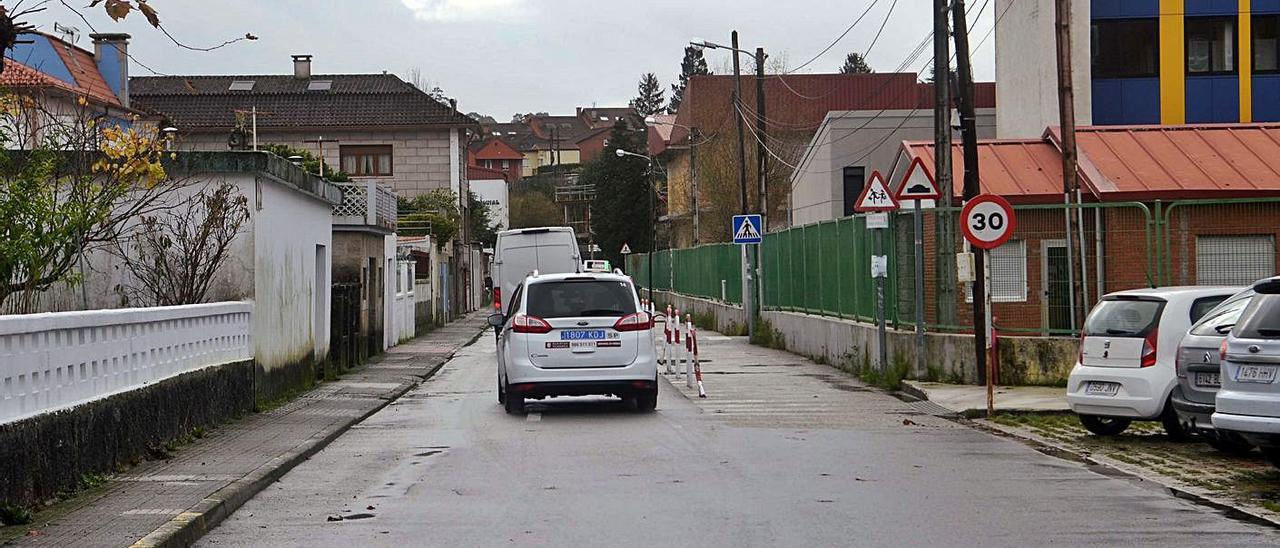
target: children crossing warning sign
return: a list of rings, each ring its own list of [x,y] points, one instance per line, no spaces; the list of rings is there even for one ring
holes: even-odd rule
[[[751,215],[735,215],[733,218],[733,242],[736,244],[756,244],[761,243],[762,239],[760,228],[762,224],[761,215],[757,214]]]

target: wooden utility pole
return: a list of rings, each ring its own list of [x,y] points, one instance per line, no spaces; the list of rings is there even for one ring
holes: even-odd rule
[[[954,22],[954,35],[956,51],[958,83],[958,100],[963,144],[964,166],[964,201],[970,200],[981,194],[974,98],[974,86],[969,53],[968,32],[964,0],[955,0],[951,11]],[[985,271],[985,253],[980,250],[974,254],[973,311],[973,327],[975,335],[975,362],[980,383],[985,385],[989,377],[987,369],[986,296]]]
[[[1077,156],[1071,46],[1071,0],[1055,0],[1055,27],[1059,115],[1061,138],[1064,205],[1070,206],[1073,194],[1077,188]],[[1077,291],[1074,265],[1070,258],[1076,253],[1073,244],[1073,234],[1076,230],[1076,219],[1070,207],[1064,209],[1068,268],[1069,303],[1071,308],[1072,328],[1075,328],[1076,295],[1084,295]],[[1085,243],[1080,241],[1080,256],[1081,273],[1085,271]],[[1081,306],[1088,306],[1082,298]]]
[[[934,106],[935,144],[934,175],[940,194],[937,206],[944,208],[951,207],[954,194],[952,176],[951,142],[952,138],[951,128],[950,59],[948,9],[948,0],[934,0],[934,84],[935,102]],[[954,215],[946,213],[935,216],[937,249],[935,275],[937,282],[937,322],[946,325],[955,325],[956,303],[955,230]]]

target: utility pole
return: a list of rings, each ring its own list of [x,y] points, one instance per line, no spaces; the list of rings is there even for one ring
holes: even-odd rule
[[[948,0],[934,0],[934,76],[935,110],[934,115],[935,143],[934,176],[940,192],[938,203],[939,208],[951,208],[954,194],[952,176],[950,66]],[[952,325],[956,324],[956,281],[955,248],[956,235],[953,214],[948,211],[935,216],[937,249],[938,253],[935,260],[935,278],[938,282],[937,293],[937,320],[939,324]]]
[[[958,97],[963,145],[964,165],[964,201],[971,200],[980,194],[980,185],[974,98],[974,86],[969,54],[968,32],[964,0],[954,0],[952,8],[959,85]],[[988,379],[986,317],[985,251],[974,252],[973,313],[973,325],[975,336],[976,367],[980,383],[986,384]]]
[[[696,153],[697,131],[697,127],[690,127],[689,130],[689,183],[692,190],[691,200],[692,218],[692,239],[694,246],[698,245],[700,240],[699,197],[699,192],[696,174]]]
[[[740,111],[741,99],[741,78],[738,33],[735,29],[732,33],[731,45],[733,53],[734,84],[732,98],[732,106],[734,117],[736,121],[739,170],[740,204],[740,215],[749,215],[745,150],[744,121]],[[752,254],[746,246],[742,246],[744,268],[743,307],[745,313],[748,333],[749,337],[754,335],[755,321],[752,302],[754,299]]]
[[[1071,0],[1055,0],[1055,19],[1059,115],[1061,136],[1064,201],[1066,221],[1066,241],[1068,262],[1069,298],[1072,329],[1076,327],[1075,319],[1077,287],[1072,256],[1075,252],[1072,240],[1074,231],[1081,227],[1077,223],[1083,222],[1081,209],[1074,215],[1070,207],[1072,194],[1078,189],[1077,172],[1077,153],[1075,124],[1074,94],[1072,73]],[[1087,282],[1083,282],[1087,275],[1085,243],[1081,233],[1079,262],[1081,271],[1080,305],[1087,311]]]
[[[757,47],[755,51],[756,77],[756,126],[757,140],[758,210],[761,215],[761,235],[767,233],[768,221],[767,177],[769,152],[767,148],[767,136],[765,116],[765,86],[764,67],[766,56],[763,47]],[[760,244],[749,245],[748,253],[752,255],[752,269],[749,273],[750,277],[755,280],[752,307],[747,310],[748,315],[754,317],[757,309],[763,301],[763,289],[761,264],[762,260]]]

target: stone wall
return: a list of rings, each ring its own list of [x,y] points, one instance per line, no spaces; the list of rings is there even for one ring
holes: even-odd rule
[[[0,502],[23,506],[28,506],[52,500],[58,492],[75,490],[86,474],[107,474],[151,456],[162,456],[166,442],[187,436],[198,427],[205,429],[255,409],[253,361],[247,360],[191,372],[134,390],[60,411],[0,425]]]

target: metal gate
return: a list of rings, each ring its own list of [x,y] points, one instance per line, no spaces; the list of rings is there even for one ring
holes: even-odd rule
[[[364,347],[368,343],[360,334],[360,317],[362,285],[358,283],[334,283],[332,287],[331,310],[331,338],[330,361],[339,372],[357,366],[364,355]]]

